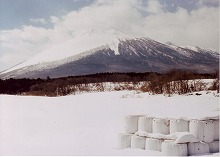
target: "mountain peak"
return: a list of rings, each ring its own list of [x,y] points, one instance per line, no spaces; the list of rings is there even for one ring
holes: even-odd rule
[[[70,40],[63,43],[61,43],[50,48],[37,54],[33,57],[10,69],[3,72],[6,72],[27,66],[44,63],[56,61],[60,60],[77,55],[81,53],[91,51],[91,52],[95,49],[109,48],[114,51],[116,55],[119,55],[118,46],[121,40],[129,38],[129,37],[120,31],[116,29],[109,27],[97,27],[89,30]]]
[[[124,38],[128,38],[130,37],[121,31],[115,28],[111,27],[103,27],[99,26],[101,27],[97,27],[91,28],[91,29],[84,32],[79,35],[78,38],[85,36],[87,37],[90,36],[90,37],[93,36],[110,36],[120,39]]]

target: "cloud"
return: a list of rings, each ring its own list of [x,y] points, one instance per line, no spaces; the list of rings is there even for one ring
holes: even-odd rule
[[[219,51],[219,7],[207,6],[203,5],[191,11],[188,11],[184,8],[179,8],[173,13],[166,11],[164,6],[159,1],[151,0],[147,1],[135,0],[96,0],[92,5],[84,7],[76,11],[72,11],[61,17],[51,16],[49,20],[53,27],[49,29],[35,26],[24,26],[21,28],[10,30],[1,30],[0,33],[0,57],[1,55],[0,63],[2,70],[34,55],[37,53],[75,37],[81,33],[94,27],[98,27],[102,26],[113,27],[130,35],[137,36],[146,36],[163,42],[170,41],[179,45],[195,45],[207,48],[212,48]],[[46,19],[31,19],[30,21],[34,23],[45,23]]]
[[[144,29],[149,31],[145,34],[155,39],[163,41],[171,41],[179,45],[196,45],[202,47],[208,48],[212,48],[219,51],[219,41],[218,37],[219,33],[218,16],[218,8],[213,8],[205,7],[189,12],[188,13],[186,9],[180,8],[174,13],[170,13],[164,12],[159,14],[147,16],[144,21]]]
[[[146,11],[152,13],[157,14],[163,12],[163,6],[158,2],[160,1],[150,0],[148,2],[147,8],[146,6]]]
[[[34,23],[45,24],[47,23],[45,19],[43,18],[37,18],[33,19],[30,19],[30,22]]]

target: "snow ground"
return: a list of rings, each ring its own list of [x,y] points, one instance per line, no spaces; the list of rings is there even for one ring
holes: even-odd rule
[[[219,115],[219,97],[216,97],[216,93],[203,91],[200,96],[194,94],[181,96],[177,95],[170,97],[165,97],[162,95],[150,95],[147,93],[137,93],[134,91],[121,91],[117,92],[87,93],[79,95],[73,95],[61,97],[44,97],[22,96],[18,96],[0,95],[0,155],[140,155],[161,156],[160,152],[145,150],[136,150],[132,149],[118,150],[116,146],[117,134],[123,132],[123,117],[126,115],[133,115],[148,114],[159,117],[184,117],[193,118],[214,117]],[[218,153],[212,155],[219,155]]]

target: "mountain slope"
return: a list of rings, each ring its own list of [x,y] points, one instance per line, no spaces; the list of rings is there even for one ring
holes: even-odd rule
[[[1,73],[0,78],[24,78],[22,77],[37,78],[39,77],[44,78],[48,76],[53,77],[60,77],[74,75],[79,75],[96,73],[107,72],[145,72],[147,71],[164,72],[173,68],[196,70],[199,72],[213,72],[219,68],[219,53],[209,50],[202,49],[197,47],[181,47],[171,44],[165,44],[146,38],[132,38],[114,29],[92,29],[69,41],[45,51],[26,61],[12,68]]]

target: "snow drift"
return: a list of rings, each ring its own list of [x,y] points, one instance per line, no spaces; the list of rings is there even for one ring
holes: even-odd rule
[[[116,149],[116,145],[118,138],[118,133],[125,132],[123,117],[127,115],[145,115],[163,118],[168,117],[178,119],[184,118],[201,120],[208,119],[218,119],[219,113],[219,98],[215,92],[199,92],[203,95],[197,96],[194,94],[189,96],[185,95],[175,95],[169,98],[162,95],[151,95],[147,93],[139,93],[132,91],[122,91],[118,92],[85,93],[85,94],[51,98],[51,97],[16,96],[0,95],[0,113],[1,117],[0,126],[0,154],[5,156],[8,155],[16,156],[20,155],[24,156],[39,155],[55,156],[60,155],[70,156],[77,155],[92,155],[96,156],[117,155],[126,156],[131,155],[135,156],[139,155],[146,156],[161,156],[162,152],[150,150],[134,149],[127,148],[125,149]],[[179,137],[174,133],[176,138],[174,140]]]

